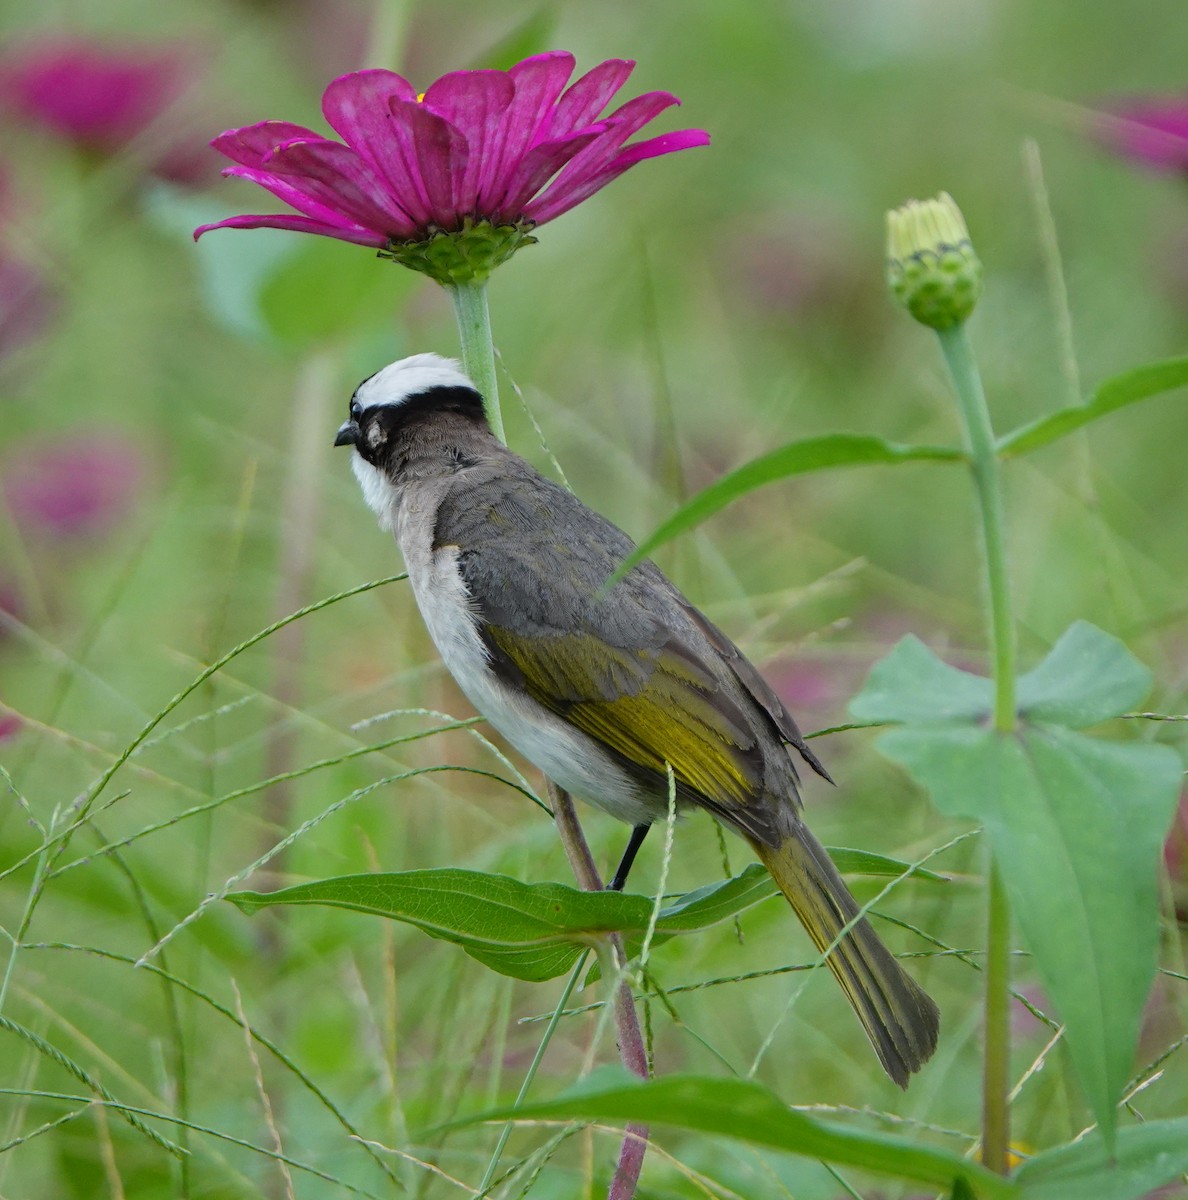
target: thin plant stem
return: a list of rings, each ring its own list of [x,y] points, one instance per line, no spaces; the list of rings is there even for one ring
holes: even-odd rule
[[[999,734],[1009,735],[1016,725],[1016,643],[1007,564],[1003,507],[994,435],[980,377],[965,328],[961,325],[937,333],[952,377],[965,430],[982,525],[995,690],[994,725]],[[1005,1175],[1008,1170],[1009,1131],[1010,969],[1010,914],[1007,895],[993,863],[988,869],[987,959],[985,974],[985,1033],[984,1037],[982,1162],[990,1169]]]
[[[573,969],[546,1028],[512,1107],[518,1109],[525,1099],[534,1080],[540,1064],[589,958],[590,950],[585,950],[580,956]],[[480,1194],[486,1194],[492,1183],[503,1151],[512,1131],[513,1124],[510,1120],[504,1126],[479,1187]]]
[[[1010,1028],[1010,910],[1005,890],[997,867],[991,864],[989,870],[985,1011],[985,1036],[983,1080],[982,1162],[989,1169],[1005,1176],[1009,1171]]]
[[[333,389],[334,359],[328,352],[315,352],[301,365],[296,378],[294,411],[283,495],[279,575],[274,608],[279,618],[306,602],[314,572],[314,552],[321,509],[325,458],[328,442],[323,432],[327,425],[326,414]],[[305,665],[306,623],[294,622],[279,631],[272,641],[272,694],[279,712],[268,730],[265,752],[265,775],[278,781],[262,796],[261,814],[268,839],[274,829],[287,829],[292,815],[297,740],[290,713],[300,709]],[[281,955],[280,922],[267,922],[257,935],[261,955],[275,964]],[[278,874],[286,870],[284,857],[272,864]]]
[[[485,282],[472,282],[447,285],[453,304],[460,338],[464,370],[483,397],[486,415],[492,431],[500,441],[507,444],[499,401],[494,352]]]
[[[982,525],[986,568],[995,690],[994,725],[1001,732],[1012,732],[1016,722],[1015,699],[1016,651],[1006,552],[1003,510],[995,441],[981,380],[964,326],[938,331],[941,347],[954,382],[967,439]]]
[[[559,834],[575,875],[584,890],[601,890],[603,885],[569,794],[550,782],[549,790]],[[617,1040],[622,1063],[638,1077],[649,1078],[648,1057],[631,989],[628,983],[614,974],[609,963],[604,965],[604,977],[617,980],[612,988]],[[608,1195],[608,1200],[630,1200],[634,1196],[647,1146],[648,1128],[645,1124],[627,1124],[619,1159]],[[610,934],[608,938],[616,967],[621,967],[626,960],[619,934]]]

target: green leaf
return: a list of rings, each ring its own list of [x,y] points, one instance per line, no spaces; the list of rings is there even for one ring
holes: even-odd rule
[[[1188,385],[1188,355],[1148,364],[1114,377],[1100,385],[1094,395],[1086,404],[1068,407],[1030,423],[998,439],[997,448],[1000,457],[1015,457],[1049,444],[1119,409],[1152,396]]]
[[[299,250],[301,238],[271,230],[217,231],[204,237],[196,248],[192,242],[192,231],[200,225],[215,222],[240,211],[168,185],[156,184],[147,192],[146,210],[153,223],[172,238],[185,239],[193,253],[204,302],[212,317],[237,335],[254,338],[266,338],[270,334],[259,308],[260,291],[266,279],[286,260]]]
[[[872,670],[862,689],[849,706],[853,716],[860,721],[906,723],[941,723],[959,721],[973,722],[985,719],[993,711],[993,685],[990,680],[947,664],[913,635],[903,638]]]
[[[861,850],[833,847],[827,847],[828,853],[841,873],[874,877],[895,877],[910,873],[910,877],[940,883],[950,883],[949,877],[922,867],[912,868],[911,864],[891,857]]]
[[[813,1157],[837,1164],[882,1173],[934,1187],[949,1189],[961,1178],[970,1183],[974,1195],[987,1200],[1002,1200],[1019,1195],[1016,1185],[955,1154],[921,1145],[918,1139],[852,1129],[790,1109],[776,1095],[758,1083],[739,1079],[674,1075],[644,1082],[619,1071],[613,1080],[605,1073],[552,1101],[524,1104],[481,1114],[457,1124],[472,1124],[480,1121],[553,1120],[640,1122],[676,1127],[705,1134],[729,1137],[762,1147]]]
[[[758,863],[752,863],[734,878],[717,882],[692,891],[661,910],[656,928],[657,934],[695,932],[727,919],[780,892],[765,867]],[[897,877],[909,872],[911,864],[866,851],[829,847],[827,851],[841,873],[881,877]],[[919,867],[911,876],[947,884],[947,877]]]
[[[1133,656],[1122,642],[1084,621],[1077,621],[1065,632],[1042,662],[1018,681],[1017,700],[1020,714],[1030,720],[1080,728],[1120,715],[1140,703],[1149,692],[1152,684],[1151,672]]]
[[[646,929],[653,903],[646,897],[608,892],[587,892],[553,883],[528,884],[507,877],[453,868],[337,877],[266,893],[238,892],[226,897],[249,914],[271,905],[327,905],[378,915],[412,924],[431,936],[458,944],[470,955],[499,973],[532,982],[553,978],[568,970],[592,934],[621,929]]]
[[[1158,938],[1157,867],[1160,849],[1176,804],[1182,771],[1178,756],[1166,746],[1106,743],[1056,726],[1025,727],[1016,735],[1003,735],[987,727],[898,728],[883,735],[878,745],[888,756],[904,765],[928,790],[941,813],[983,823],[1011,901],[1013,913],[1052,1000],[1066,1026],[1066,1042],[1085,1092],[1106,1135],[1114,1130],[1115,1110],[1132,1062],[1142,1009],[1156,968]]]
[[[1188,1171],[1188,1118],[1150,1121],[1120,1130],[1111,1151],[1101,1134],[1096,1131],[1079,1141],[1036,1155],[1019,1168],[1016,1178],[1027,1200],[1137,1200]]]
[[[406,922],[437,938],[455,943],[496,972],[537,982],[564,974],[595,934],[619,930],[639,941],[652,917],[654,899],[642,895],[584,891],[558,883],[527,884],[508,877],[455,868],[329,878],[268,893],[236,892],[226,897],[248,915],[274,905],[312,905],[344,908]],[[756,862],[738,876],[695,890],[660,911],[655,932],[657,944],[677,935],[705,930],[778,892],[766,870]],[[840,870],[891,876],[906,873],[910,865],[864,851],[830,850]],[[914,873],[935,881],[945,877],[921,870]]]
[[[613,575],[606,586],[610,586],[660,546],[693,528],[744,494],[775,481],[823,469],[877,464],[892,465],[915,461],[964,461],[963,451],[947,447],[902,445],[865,435],[834,434],[792,442],[733,471],[691,498],[638,546]]]
[[[262,280],[259,295],[259,310],[271,334],[280,340],[303,348],[390,322],[392,312],[417,283],[412,274],[380,260],[366,248],[321,237],[308,237]]]
[[[526,58],[546,51],[555,43],[556,13],[551,4],[546,4],[534,13],[530,14],[489,50],[473,65],[478,69],[491,69],[506,70]]]

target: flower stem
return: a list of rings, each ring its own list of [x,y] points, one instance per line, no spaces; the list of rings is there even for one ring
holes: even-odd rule
[[[954,383],[965,428],[982,523],[989,603],[995,689],[994,725],[1001,732],[1009,732],[1015,728],[1015,638],[1006,557],[1003,510],[995,441],[980,377],[964,325],[938,331],[938,337]]]
[[[1010,913],[1006,893],[997,867],[991,863],[989,869],[985,1018],[985,1036],[983,1084],[982,1162],[988,1169],[1004,1175],[1009,1171],[1009,1082],[1010,1018]]]
[[[1003,508],[994,435],[980,377],[964,325],[937,331],[942,350],[952,376],[965,429],[982,524],[995,685],[994,726],[1000,734],[1011,734],[1016,724],[1015,697],[1016,649],[1006,555]],[[1006,893],[993,862],[988,869],[987,960],[986,972],[982,1155],[985,1166],[999,1173],[1007,1174],[1009,1141],[1009,1059],[1010,913]]]
[[[485,282],[446,284],[452,300],[459,332],[464,370],[483,397],[487,419],[495,436],[506,445],[506,439],[499,402],[494,353]]]

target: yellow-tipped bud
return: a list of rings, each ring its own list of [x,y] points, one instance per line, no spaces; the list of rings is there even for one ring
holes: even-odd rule
[[[944,330],[963,323],[971,313],[981,293],[982,266],[972,246],[963,216],[951,196],[942,192],[936,199],[922,202],[913,200],[887,214],[887,278],[892,295],[918,321],[936,330]]]

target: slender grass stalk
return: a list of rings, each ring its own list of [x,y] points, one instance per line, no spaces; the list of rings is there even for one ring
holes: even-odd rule
[[[335,371],[334,357],[324,350],[312,353],[297,371],[283,494],[278,573],[274,610],[279,618],[306,603],[314,575],[314,555],[321,512],[328,439],[324,436]],[[265,791],[259,810],[268,839],[273,829],[288,829],[292,814],[297,777],[295,773],[297,738],[290,713],[300,709],[306,665],[306,623],[293,622],[281,629],[271,641],[272,694],[278,712],[268,731],[265,752],[265,773],[279,782]],[[278,965],[282,951],[281,922],[267,922],[256,931],[258,948],[264,959]],[[279,874],[287,869],[283,856],[272,864]]]
[[[541,1062],[589,958],[590,951],[586,950],[580,956],[574,967],[555,1008],[524,1078],[513,1105],[516,1109],[523,1103],[534,1080]],[[502,1153],[512,1132],[513,1122],[509,1121],[505,1124],[479,1186],[480,1194],[486,1195],[493,1182]]]
[[[506,439],[499,401],[494,352],[485,282],[448,284],[459,332],[464,370],[483,396],[487,419],[495,436],[506,445]]]
[[[631,988],[625,980],[618,978],[625,956],[619,934],[610,934],[607,939],[614,961],[604,962],[603,977],[616,982],[612,988],[616,1034],[622,1064],[638,1076],[645,1079],[650,1075],[647,1054]],[[577,817],[572,800],[567,793],[550,782],[549,791],[560,836],[576,877],[584,890],[601,890],[603,885]],[[630,1200],[634,1195],[647,1146],[648,1126],[631,1122],[626,1127],[619,1159],[607,1200]]]
[[[980,377],[964,325],[936,331],[954,383],[966,435],[982,526],[994,684],[994,728],[1007,735],[1015,729],[1016,642],[1008,575],[1002,498],[994,436]],[[1002,1175],[1008,1172],[1009,1127],[1010,975],[1010,915],[1007,897],[997,870],[991,865],[988,872],[988,892],[982,1156],[984,1165]]]

